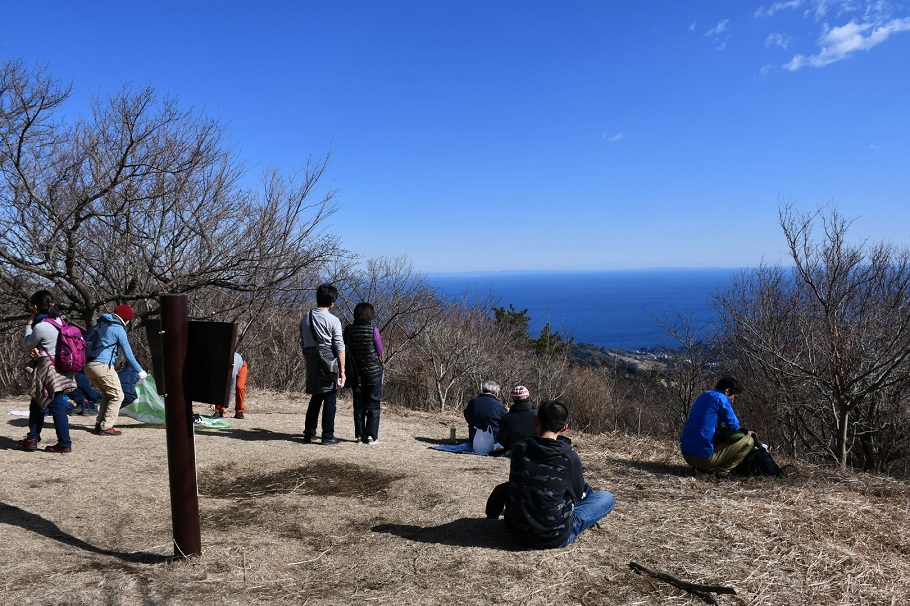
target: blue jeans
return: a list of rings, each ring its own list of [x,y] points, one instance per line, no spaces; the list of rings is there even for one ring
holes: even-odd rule
[[[67,414],[67,399],[64,393],[58,391],[48,408],[53,419],[58,442],[63,447],[71,447],[71,440],[69,430],[69,424]],[[28,438],[40,441],[40,434],[43,428],[44,422],[44,412],[33,399],[30,404],[29,413],[29,427]]]
[[[565,547],[572,543],[583,531],[592,526],[612,511],[615,503],[614,495],[607,491],[594,492],[586,485],[587,496],[582,500],[576,501],[573,513],[574,519],[574,525],[572,533],[561,547]]]
[[[319,420],[320,408],[322,409],[322,439],[329,439],[334,438],[334,425],[336,412],[337,394],[337,388],[327,393],[313,394],[309,403],[306,413],[304,431],[304,438],[311,438],[315,437]]]
[[[365,441],[369,438],[378,439],[378,431],[380,415],[380,405],[382,397],[382,375],[378,377],[363,381],[353,389],[353,395],[355,438]]]

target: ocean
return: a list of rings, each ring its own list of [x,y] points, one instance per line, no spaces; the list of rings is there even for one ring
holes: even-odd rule
[[[452,300],[464,296],[473,301],[482,300],[491,294],[498,299],[498,306],[514,306],[516,310],[529,309],[531,336],[536,336],[545,323],[550,322],[551,328],[576,341],[609,348],[638,349],[659,346],[675,346],[676,342],[662,329],[652,316],[670,319],[676,310],[692,318],[695,326],[702,326],[717,321],[712,306],[712,295],[727,286],[738,270],[725,268],[663,269],[559,272],[496,272],[472,274],[430,274],[430,280]]]

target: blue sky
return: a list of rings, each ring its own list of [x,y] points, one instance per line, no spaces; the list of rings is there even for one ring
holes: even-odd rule
[[[752,2],[663,0],[651,2],[461,1],[266,1],[252,2],[4,2],[0,24],[0,54],[46,64],[56,77],[73,81],[76,109],[92,95],[114,92],[124,83],[148,85],[224,122],[253,179],[274,164],[291,173],[308,158],[333,153],[325,184],[337,190],[341,209],[330,221],[346,247],[365,256],[407,255],[418,269],[430,272],[523,269],[602,269],[656,267],[749,266],[782,259],[783,243],[777,223],[777,200],[788,199],[807,211],[831,202],[855,221],[853,235],[905,245],[908,241],[910,177],[910,2],[818,0]]]

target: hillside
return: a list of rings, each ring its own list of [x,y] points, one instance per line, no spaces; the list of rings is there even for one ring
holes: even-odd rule
[[[508,477],[507,459],[442,453],[428,447],[446,437],[453,417],[384,409],[380,445],[366,446],[347,441],[333,447],[300,443],[305,397],[252,392],[246,417],[229,430],[197,432],[196,442],[204,555],[173,562],[164,430],[125,419],[121,438],[98,437],[89,432],[94,419],[72,416],[74,451],[70,456],[16,450],[27,420],[7,413],[28,406],[24,399],[1,402],[0,457],[5,472],[0,480],[0,592],[4,604],[165,605],[190,604],[702,604],[698,598],[662,581],[631,572],[629,561],[700,584],[736,586],[737,595],[716,595],[717,604],[910,604],[910,507],[907,484],[886,478],[799,465],[800,475],[782,480],[719,481],[690,474],[671,444],[618,435],[589,436],[570,433],[585,465],[588,483],[616,494],[617,508],[597,527],[586,532],[568,549],[527,552],[514,548],[500,521],[485,520],[482,507],[491,488]],[[350,406],[342,401],[338,415],[338,438],[351,440]],[[54,443],[51,424],[44,431],[44,444]]]

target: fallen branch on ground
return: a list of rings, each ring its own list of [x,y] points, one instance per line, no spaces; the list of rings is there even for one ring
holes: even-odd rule
[[[707,603],[716,605],[716,601],[706,593],[729,594],[736,594],[736,588],[725,586],[703,585],[690,582],[679,579],[669,574],[650,570],[646,567],[631,560],[629,567],[634,571],[638,573],[643,573],[655,578],[663,580],[679,588],[692,593]]]

